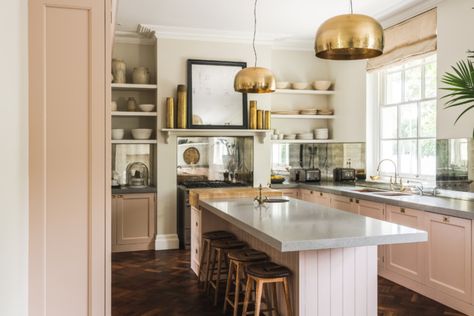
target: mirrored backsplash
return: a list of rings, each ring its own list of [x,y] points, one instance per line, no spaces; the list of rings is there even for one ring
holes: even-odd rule
[[[437,163],[436,178],[437,186],[441,189],[469,192],[474,192],[474,139],[461,138],[459,139],[438,139],[436,148],[437,156]]]
[[[321,180],[332,180],[334,168],[348,167],[356,169],[360,169],[360,173],[365,173],[366,163],[366,156],[365,143],[332,143],[328,144],[273,144],[272,163],[272,171],[277,174],[288,175],[290,168],[319,168],[321,171]]]
[[[244,182],[249,184],[253,184],[253,137],[178,137],[177,142],[177,176],[178,184],[188,181],[200,181],[215,180]]]

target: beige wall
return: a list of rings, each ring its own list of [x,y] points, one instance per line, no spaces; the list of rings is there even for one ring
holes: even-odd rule
[[[0,161],[1,169],[0,193],[2,204],[0,208],[0,315],[13,315],[18,316],[27,315],[27,276],[27,243],[28,229],[27,174],[28,170],[27,157],[27,102],[27,35],[27,0],[2,0],[0,6],[0,26],[3,48],[0,53],[0,66],[2,73],[0,80],[2,105],[0,107],[0,132],[2,136]]]
[[[442,88],[441,78],[446,71],[451,71],[451,66],[461,59],[466,59],[468,49],[474,50],[474,37],[471,32],[474,28],[474,17],[473,2],[470,0],[445,0],[438,5],[438,86]],[[445,100],[439,98],[446,93],[440,89],[439,94],[437,124],[437,139],[450,138],[454,138],[471,137],[474,126],[474,110],[472,109],[459,120],[456,125],[453,125],[454,121],[466,106],[458,109],[444,109]]]

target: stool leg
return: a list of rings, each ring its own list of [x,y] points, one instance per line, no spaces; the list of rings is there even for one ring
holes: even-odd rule
[[[283,280],[283,286],[285,299],[287,307],[287,314],[288,316],[292,316],[292,311],[290,303],[289,291],[288,280],[289,279],[285,278]]]
[[[244,302],[242,316],[245,316],[247,313],[248,305],[250,297],[252,284],[250,283],[252,282],[251,277],[248,277],[247,280],[246,285]]]
[[[209,293],[209,285],[212,280],[214,272],[216,261],[216,250],[211,247],[210,248],[210,253],[208,257],[208,263],[207,267],[205,289],[206,293]]]
[[[263,285],[264,289],[264,294],[265,298],[266,308],[269,312],[269,316],[273,314],[273,304],[269,289],[270,285],[269,283],[266,283]]]
[[[202,245],[201,251],[202,251],[200,260],[200,264],[198,277],[198,281],[200,284],[202,276],[202,275],[204,268],[204,261],[206,250],[207,244],[207,240],[203,240]]]
[[[235,279],[236,279],[234,298],[234,307],[233,316],[237,316],[238,310],[239,299],[240,293],[240,264],[237,264],[236,267]]]
[[[235,263],[231,260],[229,264],[229,267],[227,281],[225,294],[224,301],[223,313],[225,314],[226,313],[227,303],[228,303],[227,300],[229,296],[230,289],[232,281],[232,276],[234,264]]]
[[[275,305],[275,309],[273,313],[272,311],[272,316],[274,312],[277,316],[280,315],[280,311],[279,309],[277,296],[276,283],[272,283],[271,285],[272,287],[272,291],[273,301]]]
[[[257,280],[256,290],[255,309],[255,316],[259,316],[260,314],[261,303],[262,293],[263,282],[261,280]]]
[[[217,273],[215,283],[214,302],[214,306],[218,305],[217,304],[218,296],[220,281],[221,272],[222,258],[222,254],[220,250],[217,250],[216,257],[217,255]]]

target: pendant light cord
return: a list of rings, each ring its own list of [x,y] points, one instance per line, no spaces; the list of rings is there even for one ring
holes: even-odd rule
[[[352,0],[350,0],[350,6],[351,14],[353,14],[353,5]]]
[[[254,3],[254,25],[253,40],[252,44],[254,53],[254,61],[255,61],[254,65],[256,68],[257,64],[257,53],[255,43],[256,38],[257,20],[257,0],[255,0]]]

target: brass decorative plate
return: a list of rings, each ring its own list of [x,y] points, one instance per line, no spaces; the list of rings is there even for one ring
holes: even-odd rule
[[[183,160],[188,164],[196,164],[199,162],[200,158],[200,154],[199,150],[195,147],[190,147],[186,149],[183,154]]]

